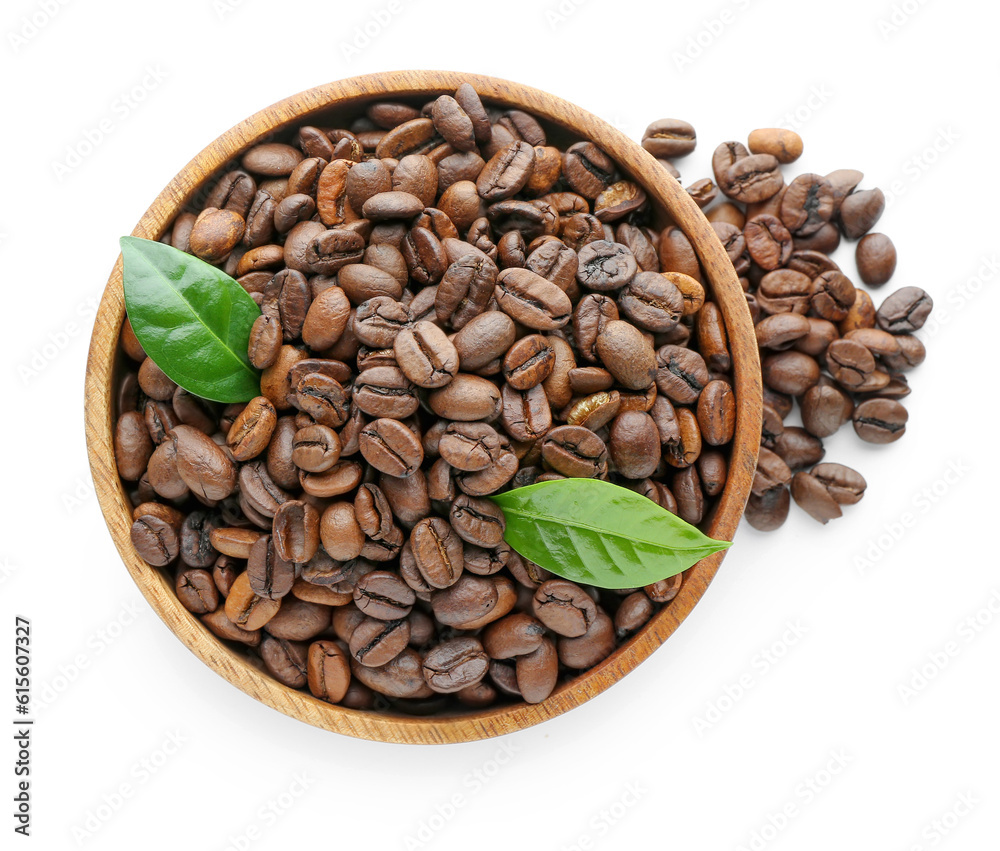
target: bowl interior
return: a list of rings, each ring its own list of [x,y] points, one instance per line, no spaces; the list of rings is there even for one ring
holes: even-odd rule
[[[642,185],[654,206],[657,227],[674,222],[684,231],[698,254],[709,291],[725,319],[733,362],[733,381],[738,405],[736,434],[731,447],[729,478],[707,529],[711,536],[732,540],[749,492],[759,443],[761,407],[759,366],[753,329],[742,290],[720,240],[686,191],[647,153],[613,127],[576,106],[530,87],[479,75],[448,72],[396,72],[350,79],[309,90],[270,106],[225,133],[192,160],[157,197],[132,234],[158,240],[177,215],[210,188],[212,178],[253,144],[284,138],[281,132],[309,117],[311,123],[337,125],[361,114],[369,101],[391,99],[421,104],[440,94],[453,92],[461,82],[470,82],[488,104],[525,109],[540,119],[557,146],[587,138],[598,143],[630,178]],[[133,579],[156,612],[198,657],[241,690],[285,713],[322,728],[362,738],[393,742],[432,743],[466,741],[503,734],[553,717],[583,703],[625,675],[661,644],[677,627],[705,591],[725,553],[716,553],[687,571],[679,594],[643,628],[602,663],[563,684],[545,701],[537,705],[517,704],[451,716],[426,718],[352,710],[333,705],[280,684],[220,641],[178,602],[170,577],[140,560],[130,542],[131,507],[115,467],[113,447],[113,390],[118,364],[117,341],[124,314],[120,257],[105,289],[90,348],[86,384],[86,428],[91,467],[98,497],[113,539]]]

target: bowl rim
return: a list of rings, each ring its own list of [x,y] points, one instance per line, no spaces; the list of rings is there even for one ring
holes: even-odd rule
[[[307,116],[379,99],[450,94],[463,82],[469,82],[484,100],[496,105],[526,110],[582,139],[593,139],[688,237],[697,254],[729,335],[738,415],[727,482],[709,526],[710,535],[731,541],[742,516],[756,464],[761,420],[761,377],[752,321],[738,278],[715,231],[688,193],[640,145],[603,120],[576,105],[533,87],[486,75],[449,71],[394,71],[347,78],[308,89],[262,109],[219,136],[188,163],[158,195],[131,234],[156,240],[207,180],[243,150]],[[520,703],[444,717],[400,716],[344,708],[282,685],[229,648],[181,605],[168,578],[140,558],[129,540],[133,512],[114,464],[112,383],[119,331],[125,315],[121,284],[122,260],[119,255],[104,291],[95,322],[88,357],[85,387],[85,425],[89,461],[101,510],[119,554],[143,596],[168,627],[199,659],[236,687],[265,704],[316,727],[359,738],[394,743],[437,744],[482,740],[532,726],[583,704],[626,675],[658,648],[677,628],[705,592],[727,551],[705,558],[687,571],[679,593],[642,629],[604,661],[561,685],[541,704]]]

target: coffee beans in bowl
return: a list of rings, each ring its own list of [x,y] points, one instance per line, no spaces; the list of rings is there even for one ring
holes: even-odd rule
[[[123,240],[128,318],[121,329],[114,413],[114,457],[131,509],[130,547],[170,584],[186,624],[195,616],[256,678],[282,684],[272,692],[317,714],[318,701],[347,709],[322,724],[343,730],[345,717],[407,739],[428,715],[460,726],[463,718],[522,718],[530,705],[571,706],[578,683],[630,665],[628,652],[652,638],[644,627],[688,593],[696,599],[717,558],[653,581],[594,584],[561,577],[511,542],[505,496],[594,482],[626,495],[621,498],[714,534],[732,529],[744,497],[733,491],[748,466],[739,393],[754,353],[733,345],[735,322],[721,245],[691,237],[683,202],[669,223],[633,171],[657,167],[637,152],[606,150],[552,123],[552,114],[512,108],[497,89],[445,75],[453,88],[435,96],[370,100],[343,122],[308,113],[265,142],[244,149],[173,215],[159,242]],[[196,288],[175,287],[205,332],[195,392],[169,332],[157,335],[131,274],[140,257],[153,266],[169,252],[173,282],[198,275]],[[222,320],[191,294],[203,284],[225,293],[230,312]],[[188,324],[179,302],[169,327]],[[604,559],[625,576],[627,563]]]

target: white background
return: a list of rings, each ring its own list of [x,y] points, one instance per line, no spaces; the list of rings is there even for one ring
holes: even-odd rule
[[[350,3],[182,0],[156,5],[122,0],[9,0],[0,14],[4,174],[0,218],[3,308],[1,643],[12,651],[14,614],[32,618],[34,659],[33,837],[24,843],[47,849],[370,847],[379,849],[770,848],[986,849],[1000,831],[1000,690],[997,686],[1000,597],[996,550],[996,293],[997,11],[984,3],[846,0],[821,6],[785,0],[727,0],[706,4],[508,0],[502,4],[398,0],[382,33],[345,51],[387,1]],[[877,229],[892,235],[900,254],[893,287],[916,283],[934,295],[937,319],[923,333],[929,361],[913,373],[906,437],[887,448],[864,445],[849,428],[828,442],[827,458],[857,467],[870,482],[865,501],[825,528],[794,507],[786,527],[768,536],[745,527],[706,597],[664,647],[616,687],[568,715],[505,739],[431,749],[366,743],[314,729],[254,702],[199,663],[149,610],[116,555],[91,490],[82,427],[84,365],[94,307],[125,235],[161,188],[203,146],[242,118],[293,92],[360,72],[421,67],[477,71],[526,82],[578,103],[639,138],[647,122],[667,115],[692,121],[700,148],[680,165],[685,185],[709,174],[708,159],[716,143],[790,120],[805,138],[806,154],[786,174],[854,166],[894,198]],[[3,847],[10,847],[13,748],[4,736]],[[60,167],[104,118],[112,130],[67,170]],[[4,685],[1,715],[13,714],[12,686]],[[424,845],[412,839],[423,826],[438,828]],[[835,256],[853,274],[851,245]],[[917,523],[889,536],[906,511]],[[464,805],[441,816],[455,792]],[[136,86],[142,102],[121,100]],[[22,15],[43,22],[33,34]]]

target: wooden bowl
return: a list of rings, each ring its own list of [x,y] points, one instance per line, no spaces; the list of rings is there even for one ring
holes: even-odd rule
[[[729,478],[707,533],[716,538],[731,540],[742,515],[756,464],[761,424],[760,370],[754,331],[741,287],[722,245],[710,225],[689,195],[646,151],[615,128],[573,104],[527,86],[485,76],[452,72],[420,71],[368,75],[320,86],[276,103],[235,126],[204,149],[161,192],[133,230],[135,236],[157,240],[189,200],[225,163],[266,136],[318,112],[355,117],[371,100],[420,96],[426,99],[453,91],[463,82],[470,82],[484,100],[499,106],[522,108],[543,119],[556,134],[596,141],[632,179],[643,186],[663,221],[673,221],[684,231],[697,252],[715,300],[725,320],[733,358],[733,376],[738,409]],[[575,708],[619,680],[657,648],[673,632],[703,594],[724,557],[722,552],[705,559],[687,572],[679,594],[634,637],[603,662],[559,687],[548,699],[536,706],[522,703],[446,717],[408,717],[345,709],[280,684],[222,643],[178,602],[171,579],[139,558],[130,540],[131,507],[117,473],[113,449],[113,387],[118,336],[125,315],[122,288],[122,263],[119,257],[103,294],[90,347],[86,378],[86,425],[89,459],[99,501],[114,541],[131,576],[154,610],[198,658],[247,694],[291,716],[324,729],[365,739],[404,743],[446,743],[484,739],[527,727]]]

